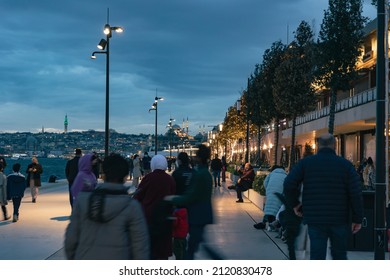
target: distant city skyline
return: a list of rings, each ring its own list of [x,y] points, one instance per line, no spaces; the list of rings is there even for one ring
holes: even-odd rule
[[[110,44],[110,128],[121,133],[134,134],[154,134],[155,116],[149,109],[156,95],[163,97],[158,109],[158,133],[163,132],[170,119],[174,118],[180,126],[182,119],[189,119],[189,133],[194,136],[202,129],[222,123],[228,108],[233,105],[246,87],[248,78],[262,59],[264,51],[271,47],[272,43],[279,40],[286,44],[293,39],[295,30],[303,19],[311,24],[317,35],[329,0],[272,1],[244,0],[231,0],[217,1],[196,0],[180,1],[176,0],[122,1],[95,0],[91,10],[91,3],[73,0],[63,1],[53,0],[21,1],[0,1],[1,24],[0,31],[4,39],[0,53],[2,60],[0,67],[1,74],[2,117],[0,121],[0,132],[39,132],[43,126],[46,131],[63,132],[64,115],[68,117],[68,131],[105,130],[105,103],[106,59],[102,55],[91,61],[90,57],[100,39],[104,38],[103,26],[107,23],[125,28],[122,34],[113,34]],[[366,0],[362,13],[372,19],[376,18],[376,9]]]

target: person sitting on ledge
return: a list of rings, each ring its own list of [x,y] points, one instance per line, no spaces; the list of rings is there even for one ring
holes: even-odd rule
[[[238,200],[235,202],[239,203],[243,203],[242,192],[246,191],[251,188],[255,177],[255,173],[253,168],[250,163],[245,163],[244,169],[242,175],[235,186],[236,191]]]

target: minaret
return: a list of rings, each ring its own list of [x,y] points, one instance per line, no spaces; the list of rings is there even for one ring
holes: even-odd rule
[[[186,133],[188,137],[189,129],[189,121],[187,116],[186,125]]]
[[[64,126],[64,133],[67,133],[68,129],[68,121],[67,114],[65,115]]]

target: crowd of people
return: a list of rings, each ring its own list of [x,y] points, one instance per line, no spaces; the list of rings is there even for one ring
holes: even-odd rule
[[[65,234],[65,251],[68,259],[146,259],[165,260],[173,256],[177,259],[194,259],[194,255],[204,240],[204,232],[206,225],[213,223],[213,213],[211,200],[213,180],[209,170],[210,149],[204,145],[199,145],[195,156],[192,160],[185,152],[179,153],[176,162],[176,167],[170,175],[168,171],[168,159],[161,155],[155,155],[151,158],[146,152],[140,160],[136,153],[130,161],[117,154],[111,154],[102,161],[102,175],[103,183],[98,183],[92,172],[93,158],[76,150],[75,160],[69,160],[67,166],[68,174],[72,174],[72,162],[77,161],[78,171],[75,177],[68,178],[72,211],[69,224]],[[133,193],[125,184],[130,176],[132,180]],[[210,250],[212,255],[219,259],[218,254]]]
[[[65,250],[67,259],[143,259],[166,260],[173,256],[178,260],[184,259],[189,260],[194,259],[201,243],[205,241],[205,227],[214,222],[212,194],[226,179],[227,164],[225,157],[219,158],[216,153],[211,160],[210,148],[199,144],[195,157],[191,159],[184,151],[178,154],[173,172],[169,172],[169,161],[162,155],[149,156],[146,152],[141,159],[137,153],[130,160],[113,153],[102,160],[95,154],[82,154],[81,149],[76,149],[74,158],[67,162],[65,170],[69,186],[69,200],[72,211],[65,235]],[[351,162],[335,154],[335,139],[330,133],[318,138],[318,154],[306,156],[287,172],[283,166],[273,165],[264,181],[267,199],[264,207],[262,220],[252,226],[259,230],[278,230],[283,236],[287,244],[290,259],[297,259],[296,251],[307,250],[310,256],[303,257],[315,260],[325,260],[329,249],[332,259],[347,259],[348,235],[360,232],[363,215],[362,189],[375,189],[375,167],[370,157],[356,170]],[[26,177],[20,172],[21,166],[16,162],[12,167],[13,172],[7,176],[3,172],[6,165],[5,159],[0,157],[0,201],[4,220],[10,219],[7,209],[8,200],[13,202],[13,222],[18,221],[21,202],[26,187],[30,187],[32,203],[36,203],[41,184],[40,175],[44,170],[35,157],[26,169]],[[239,169],[240,179],[228,189],[236,191],[238,204],[244,202],[242,194],[252,187],[256,174],[252,165],[247,162]],[[210,256],[216,259],[222,258],[209,247]],[[132,179],[132,193],[125,182]],[[305,245],[298,244],[300,240],[305,240]]]
[[[12,201],[13,207],[13,216],[12,222],[17,222],[19,219],[19,213],[21,202],[27,187],[30,187],[32,203],[36,203],[39,191],[39,187],[41,186],[41,175],[43,171],[43,168],[36,157],[32,157],[32,161],[27,167],[26,171],[27,177],[21,173],[21,164],[17,162],[13,164],[11,173],[7,175],[4,172],[7,165],[6,159],[4,157],[0,157],[0,203],[4,220],[8,220],[12,217],[8,213],[7,204],[8,206],[8,201]]]

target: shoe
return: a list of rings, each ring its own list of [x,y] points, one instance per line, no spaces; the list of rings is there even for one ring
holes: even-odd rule
[[[32,203],[36,203],[36,199],[32,199]]]
[[[235,202],[237,203],[241,203],[245,202],[241,199],[240,199]]]
[[[17,222],[18,220],[18,216],[17,215],[13,215],[13,219],[12,222]]]
[[[3,218],[5,219],[3,220],[8,220],[12,217],[8,216]]]
[[[265,229],[265,225],[266,226],[264,223],[260,222],[261,223],[254,224],[253,227],[257,229]]]

